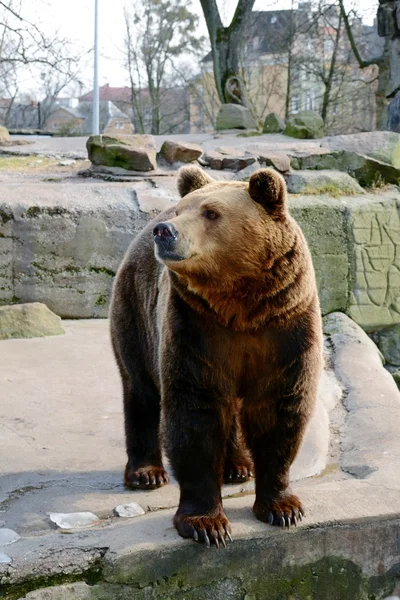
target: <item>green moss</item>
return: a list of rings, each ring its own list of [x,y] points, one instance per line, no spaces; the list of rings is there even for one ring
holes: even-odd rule
[[[5,225],[8,221],[13,220],[13,214],[5,211],[6,210],[0,209],[0,218],[1,224]]]
[[[4,584],[0,585],[0,598],[7,600],[17,600],[23,597],[30,592],[37,589],[54,586],[60,586],[64,584],[73,583],[80,581],[84,581],[90,585],[94,585],[101,580],[101,563],[102,559],[97,559],[91,569],[83,573],[75,575],[66,575],[62,574],[49,577],[38,577],[30,581],[25,582],[21,584]]]
[[[236,137],[246,138],[248,137],[259,136],[263,135],[263,133],[258,131],[248,131],[250,132],[245,132],[237,134],[236,133]]]
[[[37,218],[43,215],[50,216],[62,216],[68,213],[67,209],[60,207],[44,207],[32,206],[25,213],[28,218]]]
[[[87,268],[89,272],[98,273],[102,273],[107,275],[111,277],[113,277],[117,274],[114,271],[105,267],[97,267],[91,266]]]
[[[106,303],[107,305],[107,299],[105,295],[101,294],[100,294],[97,299],[95,303],[96,306],[104,306]]]

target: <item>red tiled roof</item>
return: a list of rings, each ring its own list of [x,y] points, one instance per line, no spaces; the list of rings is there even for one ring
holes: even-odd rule
[[[106,85],[100,87],[99,90],[100,100],[106,101],[119,102],[131,102],[131,88],[127,87],[110,87],[109,84],[104,84]],[[83,95],[78,99],[84,101],[89,101],[93,100],[93,91],[91,91]]]

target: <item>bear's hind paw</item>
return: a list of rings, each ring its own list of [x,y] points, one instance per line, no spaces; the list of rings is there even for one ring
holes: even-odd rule
[[[124,480],[126,486],[135,489],[146,489],[146,490],[159,488],[169,482],[169,476],[163,467],[154,466],[150,465],[136,469],[132,468],[128,464],[125,469]]]
[[[223,481],[227,484],[243,483],[247,481],[253,477],[252,464],[246,461],[242,461],[244,463],[230,464],[225,465]]]

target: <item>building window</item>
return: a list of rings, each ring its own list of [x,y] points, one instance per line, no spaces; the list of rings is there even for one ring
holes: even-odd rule
[[[299,97],[297,96],[293,96],[291,100],[291,111],[293,114],[297,114],[299,111]]]

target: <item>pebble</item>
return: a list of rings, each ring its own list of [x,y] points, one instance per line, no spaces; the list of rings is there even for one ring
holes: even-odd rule
[[[71,166],[75,164],[77,162],[73,159],[67,159],[60,161],[58,164],[58,166]]]
[[[10,529],[5,528],[1,528],[0,531],[0,547],[8,545],[13,543],[17,541],[20,537],[16,532]]]
[[[131,503],[119,505],[114,508],[114,514],[119,517],[131,518],[145,514],[145,510],[138,504],[134,502]]]
[[[10,564],[12,561],[11,557],[5,554],[0,552],[0,564]]]
[[[92,512],[79,512],[75,513],[50,513],[50,520],[54,523],[61,529],[80,529],[92,526],[100,522],[100,518]]]

